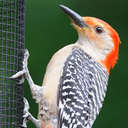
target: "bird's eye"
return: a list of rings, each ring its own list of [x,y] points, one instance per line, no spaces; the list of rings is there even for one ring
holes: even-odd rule
[[[99,34],[104,32],[102,31],[104,31],[102,27],[98,26],[95,28],[95,31]]]

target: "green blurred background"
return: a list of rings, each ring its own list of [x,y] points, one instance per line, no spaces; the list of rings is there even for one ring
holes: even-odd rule
[[[83,16],[92,16],[100,18],[106,21],[114,27],[120,35],[121,41],[119,59],[118,63],[115,68],[111,72],[107,94],[103,107],[98,117],[93,126],[93,128],[121,128],[123,127],[128,128],[128,87],[128,58],[128,49],[127,45],[128,35],[127,29],[128,31],[128,0],[60,0],[26,0],[26,47],[30,53],[29,64],[29,68],[31,75],[33,79],[36,84],[41,85],[43,77],[45,72],[46,66],[50,59],[53,54],[59,49],[68,44],[73,43],[77,40],[77,34],[71,25],[70,21],[66,15],[59,9],[58,5],[63,4],[71,8],[76,11]],[[30,105],[30,111],[36,118],[38,111],[38,106],[32,98],[30,90],[26,81],[25,84],[25,96],[28,100]],[[28,124],[28,128],[33,128],[35,127],[30,121]]]

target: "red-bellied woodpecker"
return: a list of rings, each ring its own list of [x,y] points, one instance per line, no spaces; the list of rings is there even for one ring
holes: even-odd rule
[[[33,97],[39,104],[39,109],[38,120],[36,120],[26,109],[24,117],[26,117],[30,120],[32,120],[38,128],[91,128],[101,108],[106,94],[108,79],[110,72],[111,67],[114,67],[118,58],[118,49],[120,40],[117,33],[110,25],[103,21],[97,18],[91,17],[82,17],[78,14],[72,10],[60,4],[60,8],[71,18],[73,25],[77,31],[79,37],[76,43],[68,45],[56,52],[49,62],[43,82],[42,87],[35,85],[31,78],[28,70],[27,65],[28,52],[26,50],[25,54],[23,64],[24,65],[23,70],[15,74],[10,78],[16,78],[24,74],[25,78],[27,79],[31,89]]]

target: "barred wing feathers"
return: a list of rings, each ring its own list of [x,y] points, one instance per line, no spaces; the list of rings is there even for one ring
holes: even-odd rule
[[[58,105],[59,109],[58,122],[58,128],[91,128],[95,120],[97,115],[98,115],[103,103],[107,88],[108,76],[108,74],[106,70],[98,63],[89,56],[83,51],[80,49],[77,48],[73,49],[71,54],[67,59],[65,63],[61,79],[60,80],[59,90],[58,97]]]

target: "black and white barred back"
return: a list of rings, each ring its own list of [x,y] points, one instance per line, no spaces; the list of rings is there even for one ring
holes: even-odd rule
[[[58,105],[59,109],[58,122],[58,128],[91,128],[95,120],[97,115],[98,115],[103,103],[107,88],[108,76],[108,74],[106,70],[102,66],[83,51],[78,48],[74,48],[76,49],[73,49],[71,54],[67,59],[65,63],[61,79],[60,80],[59,90],[58,97]]]

